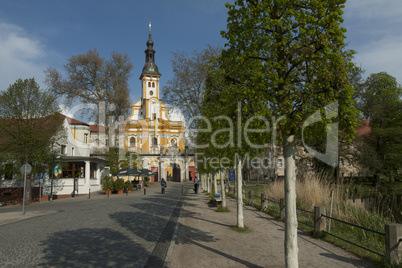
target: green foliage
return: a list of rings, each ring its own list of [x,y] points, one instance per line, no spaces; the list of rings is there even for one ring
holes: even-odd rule
[[[108,159],[110,167],[110,172],[113,173],[117,172],[119,169],[119,148],[117,147],[111,147],[110,149],[109,147],[109,152]]]
[[[123,179],[121,178],[116,179],[113,183],[113,189],[116,191],[124,190],[125,186],[125,183]]]
[[[395,78],[384,72],[369,75],[364,85],[360,97],[359,107],[362,111],[366,119],[370,120],[368,126],[371,130],[361,137],[360,143],[358,149],[360,162],[378,176],[384,175],[389,178],[391,182],[397,177],[398,171],[401,167],[402,153],[402,88],[397,82]]]
[[[123,150],[117,147],[111,147],[110,149],[109,147],[109,152],[108,159],[110,167],[110,172],[113,173],[117,172],[118,170],[130,167],[130,162],[132,168],[136,169],[138,168],[136,159],[137,160],[139,158],[138,154],[137,154],[133,152],[128,152],[128,151],[124,153],[124,158],[122,161],[120,158],[120,154]]]
[[[33,171],[31,174],[37,174],[45,171],[51,161],[53,155],[59,147],[59,144],[63,144],[66,137],[65,130],[62,126],[64,118],[59,113],[59,107],[57,101],[57,97],[49,92],[40,89],[34,78],[23,80],[19,79],[6,90],[0,92],[0,154],[5,162],[15,163],[14,170],[19,175],[19,168],[23,163],[27,162],[32,165]],[[27,176],[27,201],[30,201],[31,176]],[[11,170],[4,170],[5,174]]]
[[[225,207],[224,207],[221,205],[219,205],[216,210],[216,212],[230,212],[229,208]]]
[[[150,181],[150,178],[148,177],[143,177],[143,185],[146,186],[147,186]]]
[[[238,232],[242,233],[249,232],[250,230],[248,226],[244,226],[244,228],[240,228],[236,226],[231,226],[230,228],[235,231]]]
[[[40,90],[39,86],[32,77],[31,79],[19,79],[5,91],[1,92],[0,97],[0,136],[1,140],[0,145],[0,149],[7,157],[20,163],[27,161],[35,167],[49,161],[52,151],[52,145],[56,142],[63,142],[62,130],[64,130],[61,126],[63,119],[58,112],[59,110],[56,97],[49,92]],[[54,139],[60,138],[59,141]]]
[[[127,180],[125,183],[125,187],[123,188],[130,190],[131,190],[135,187],[134,186],[131,181]]]
[[[228,15],[227,31],[223,31],[222,35],[227,41],[221,56],[214,59],[209,65],[210,70],[208,75],[201,114],[209,121],[210,125],[204,120],[198,120],[198,128],[197,145],[206,145],[198,150],[201,154],[200,160],[210,157],[229,158],[233,167],[236,155],[243,157],[248,153],[250,157],[260,156],[263,150],[267,150],[270,143],[280,142],[283,136],[300,137],[304,129],[304,139],[327,140],[327,126],[337,122],[343,140],[351,140],[354,136],[358,112],[352,99],[354,91],[348,75],[356,69],[351,62],[353,52],[345,49],[345,29],[341,27],[344,0],[332,1],[245,1],[239,0],[231,4],[227,3]],[[320,120],[303,129],[303,121],[316,112],[322,115]],[[326,107],[332,103],[336,106],[337,116],[330,116]],[[197,168],[202,172],[209,172],[212,168],[200,161]],[[245,135],[245,128],[256,130]]]
[[[105,191],[109,189],[109,190],[113,190],[113,180],[111,176],[104,176],[101,180],[101,187],[103,191]]]

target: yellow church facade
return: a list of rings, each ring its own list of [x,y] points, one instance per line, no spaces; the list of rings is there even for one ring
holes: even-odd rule
[[[142,162],[142,168],[146,168],[158,173],[155,177],[151,178],[152,181],[159,181],[163,178],[176,181],[185,181],[194,179],[195,173],[195,168],[194,155],[187,154],[186,150],[185,133],[186,130],[184,122],[176,112],[172,113],[159,97],[160,93],[160,84],[159,82],[161,75],[155,62],[155,52],[150,30],[145,53],[145,64],[140,76],[142,97],[132,105],[130,117],[125,121],[124,138],[124,146],[126,151],[138,153]]]

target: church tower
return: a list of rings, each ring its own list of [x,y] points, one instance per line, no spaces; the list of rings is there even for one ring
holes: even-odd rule
[[[162,178],[169,178],[176,181],[182,181],[193,179],[195,174],[195,167],[194,156],[186,152],[185,139],[185,126],[183,121],[176,116],[169,118],[167,106],[160,99],[160,85],[159,80],[161,75],[155,62],[155,55],[154,44],[151,33],[151,23],[149,23],[149,35],[146,43],[145,58],[145,63],[139,78],[141,81],[141,98],[132,105],[132,112],[130,117],[125,120],[124,124],[124,147],[126,151],[136,153],[140,156],[141,168],[149,169],[158,174],[150,179],[153,181],[158,181]]]
[[[161,75],[155,62],[155,51],[153,48],[154,43],[152,39],[151,30],[151,21],[149,24],[149,37],[146,43],[147,48],[145,51],[145,64],[141,73],[140,78],[142,85],[142,95],[143,103],[145,110],[143,111],[145,118],[149,118],[151,120],[156,120],[161,117],[160,113],[159,86],[159,79]]]

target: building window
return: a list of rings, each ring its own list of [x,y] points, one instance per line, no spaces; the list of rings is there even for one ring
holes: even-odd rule
[[[152,147],[157,147],[157,139],[158,138],[154,137],[152,139]]]
[[[152,90],[148,93],[152,96],[153,95],[153,91]]]
[[[156,113],[153,113],[152,116],[153,120],[156,120]]]
[[[88,133],[84,133],[84,144],[88,144],[89,133],[88,135]]]
[[[84,178],[85,176],[85,163],[81,162],[76,162],[74,163],[69,163],[68,166],[64,167],[62,173],[62,177],[65,178]]]
[[[97,164],[95,163],[90,163],[90,178],[97,178]]]
[[[134,137],[131,137],[130,140],[130,147],[135,147],[136,143],[136,142]]]
[[[61,145],[61,149],[60,153],[63,155],[65,155],[67,151],[66,145]]]
[[[148,87],[151,87],[151,82],[148,82]]]
[[[155,82],[152,82],[152,87],[155,88]]]

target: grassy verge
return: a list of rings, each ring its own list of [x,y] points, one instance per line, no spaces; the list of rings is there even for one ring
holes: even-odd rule
[[[360,208],[354,207],[353,204],[346,202],[345,198],[349,197],[350,191],[342,185],[335,188],[334,201],[332,217],[352,224],[374,230],[381,233],[385,233],[385,224],[392,221],[377,213],[373,213]],[[330,202],[331,191],[334,186],[314,178],[300,182],[299,180],[297,187],[297,207],[307,211],[314,212],[314,206],[325,206],[327,209],[327,215],[329,215]],[[369,249],[382,255],[385,255],[385,237],[381,235],[339,222],[331,221],[331,234],[354,243],[358,245]],[[324,232],[318,237],[350,251],[359,257],[368,259],[376,264],[380,267],[389,267],[383,257],[343,241]],[[259,186],[251,186],[245,187],[245,203],[249,204],[248,190],[254,191],[254,205],[257,209],[261,207],[261,202],[260,197],[262,191],[266,194],[270,200],[275,201],[279,203],[279,199],[284,197],[284,189],[283,182],[273,184],[266,188]],[[299,225],[299,229],[312,233],[314,222],[313,214],[303,211],[297,210]],[[268,206],[267,213],[279,219],[279,204],[272,202],[268,202]],[[329,225],[329,219],[327,222],[327,232]],[[355,197],[357,198],[356,190]]]
[[[244,226],[244,228],[240,228],[236,226],[231,226],[230,228],[235,231],[244,233],[245,232],[251,231],[250,230],[248,226]]]

